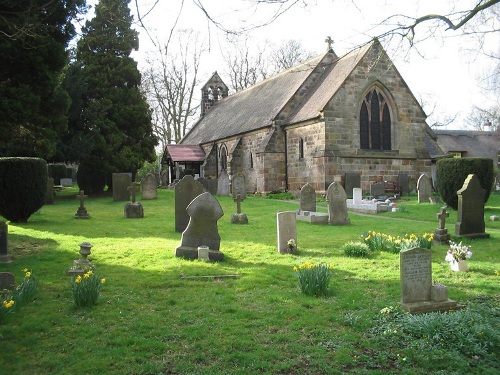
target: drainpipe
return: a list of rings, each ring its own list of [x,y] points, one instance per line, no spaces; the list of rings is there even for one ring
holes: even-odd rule
[[[284,133],[285,159],[285,191],[288,191],[289,186],[288,183],[288,142],[287,131],[284,129],[283,128]]]

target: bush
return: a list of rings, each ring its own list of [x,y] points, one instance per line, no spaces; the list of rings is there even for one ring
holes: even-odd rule
[[[294,197],[291,193],[285,192],[279,192],[273,191],[275,192],[268,193],[266,196],[266,198],[270,199],[285,200],[293,200],[294,198]]]
[[[370,249],[368,245],[362,242],[353,242],[351,241],[344,244],[341,248],[347,257],[366,257],[370,254]]]
[[[47,166],[48,170],[48,177],[50,177],[54,179],[54,184],[56,185],[60,185],[60,180],[61,178],[65,178],[67,173],[65,164],[59,164],[50,164]]]
[[[48,179],[46,162],[42,159],[38,158],[23,158],[8,157],[4,158],[0,158],[0,215],[13,222],[27,222],[30,216],[44,205]]]
[[[456,210],[458,209],[458,198],[457,191],[461,189],[466,179],[469,174],[476,174],[479,179],[482,188],[486,190],[485,199],[485,203],[488,199],[493,185],[494,178],[493,169],[493,161],[489,158],[448,158],[437,161],[436,189],[443,201],[449,206]]]

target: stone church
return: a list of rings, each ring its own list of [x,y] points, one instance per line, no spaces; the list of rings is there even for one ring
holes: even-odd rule
[[[324,53],[232,95],[228,95],[228,89],[216,72],[202,89],[202,116],[176,147],[180,150],[200,150],[198,159],[190,161],[190,168],[203,177],[216,179],[224,172],[230,177],[239,172],[245,175],[248,193],[282,191],[298,192],[307,181],[319,192],[324,192],[334,180],[343,183],[347,173],[359,174],[363,191],[368,191],[371,183],[383,181],[397,181],[402,173],[412,185],[424,171],[431,174],[435,160],[444,154],[436,142],[436,136],[426,122],[426,115],[378,40],[373,41],[340,57],[331,49]],[[163,159],[173,165],[173,161],[185,165],[181,159],[173,160],[167,150]]]

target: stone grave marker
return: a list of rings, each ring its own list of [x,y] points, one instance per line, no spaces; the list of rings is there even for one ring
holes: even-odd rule
[[[448,216],[449,218],[449,214],[446,210],[446,207],[441,207],[440,211],[436,216],[439,222],[438,227],[434,232],[434,237],[433,242],[444,244],[450,243],[449,242],[450,238],[450,234],[449,234],[447,229],[445,226],[445,221]]]
[[[218,178],[217,193],[217,195],[222,196],[228,196],[229,194],[229,177],[226,171],[222,170]]]
[[[15,275],[9,272],[0,272],[0,291],[5,290],[3,289],[9,290],[13,290],[15,287]]]
[[[300,193],[300,206],[299,210],[302,211],[316,212],[317,207],[316,206],[316,192],[313,186],[308,183],[307,183],[301,188]]]
[[[89,196],[85,195],[83,190],[80,190],[80,194],[75,197],[80,200],[80,205],[77,211],[74,216],[75,218],[80,219],[84,219],[89,218],[89,215],[86,208],[84,204],[84,200]]]
[[[55,192],[54,189],[54,179],[50,177],[47,181],[47,187],[45,197],[45,204],[50,205],[54,203]]]
[[[350,196],[355,188],[361,188],[361,176],[359,172],[346,172],[345,175],[345,190],[347,195]]]
[[[477,238],[488,238],[489,234],[485,233],[484,209],[485,197],[486,192],[481,186],[479,179],[475,174],[469,174],[464,183],[461,189],[457,191],[458,199],[458,205],[457,222],[455,226],[455,234],[460,237]]]
[[[162,187],[166,187],[168,184],[168,169],[163,169],[160,173],[160,179],[161,185]]]
[[[417,182],[418,202],[419,203],[428,203],[432,193],[432,182],[430,177],[425,174],[422,174],[419,178]]]
[[[224,214],[219,202],[209,192],[205,192],[195,197],[187,207],[186,211],[190,217],[187,228],[183,231],[181,239],[181,245],[175,249],[175,256],[191,259],[198,259],[198,248],[207,246],[209,248],[208,255],[209,260],[216,261],[223,261],[224,255],[220,250],[220,236],[218,230],[217,222]]]
[[[293,240],[297,244],[296,216],[296,211],[287,211],[283,212],[277,212],[277,239],[278,251],[280,254],[295,253],[297,252],[297,246],[293,249],[289,249],[288,242],[289,240]]]
[[[0,263],[10,263],[11,259],[9,255],[8,254],[8,225],[5,221],[0,221]],[[2,289],[1,287],[0,290]]]
[[[83,242],[79,245],[80,247],[79,253],[81,256],[81,258],[73,261],[73,266],[68,270],[67,275],[82,275],[90,269],[93,269],[94,267],[92,263],[88,258],[91,253],[92,244],[88,242]]]
[[[141,203],[136,201],[136,195],[140,190],[138,184],[134,182],[130,184],[127,190],[131,195],[131,202],[127,202],[124,207],[124,218],[144,218],[144,211],[143,207]]]
[[[193,199],[194,199],[205,191],[204,187],[199,182],[195,181],[191,175],[185,175],[183,179],[176,184],[174,188],[175,196],[175,230],[178,232],[183,232],[187,227],[189,220],[189,216],[186,209]]]
[[[363,203],[362,190],[361,188],[354,188],[353,191],[353,204],[358,205],[356,204],[361,204]]]
[[[61,177],[60,182],[63,187],[66,186],[72,186],[73,184],[73,179],[71,178],[62,178]]]
[[[113,173],[112,176],[113,198],[114,201],[128,201],[130,197],[129,193],[128,188],[132,182],[132,173]]]
[[[370,194],[371,196],[376,198],[385,196],[385,183],[383,182],[378,182],[370,185]]]
[[[330,184],[327,190],[326,199],[328,204],[329,218],[328,223],[331,225],[343,225],[350,224],[350,221],[348,217],[347,209],[346,194],[343,188],[339,182],[334,182]]]
[[[237,204],[237,212],[231,215],[231,223],[238,224],[248,224],[248,218],[246,214],[241,212],[241,203],[246,197],[246,189],[245,178],[243,174],[238,173],[233,176],[232,191],[233,199]]]
[[[440,284],[432,285],[432,276],[431,249],[414,248],[400,252],[400,268],[401,304],[403,309],[411,313],[418,313],[434,311],[446,311],[459,308],[457,302],[448,299],[448,291],[446,287]]]
[[[145,177],[141,182],[142,188],[142,199],[145,200],[157,199],[157,181],[156,176],[152,173],[148,173]]]
[[[408,195],[409,191],[409,177],[408,172],[399,172],[398,178],[398,182],[401,196],[406,195]]]

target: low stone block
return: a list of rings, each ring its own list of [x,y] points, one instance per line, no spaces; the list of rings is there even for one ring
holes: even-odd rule
[[[448,288],[445,286],[441,284],[435,284],[431,286],[431,300],[435,302],[447,301],[448,299]]]
[[[139,202],[128,202],[124,207],[124,214],[125,218],[143,218],[144,216],[144,210],[142,204]]]
[[[231,217],[231,223],[236,224],[248,224],[248,218],[246,214],[247,213],[233,213]]]

